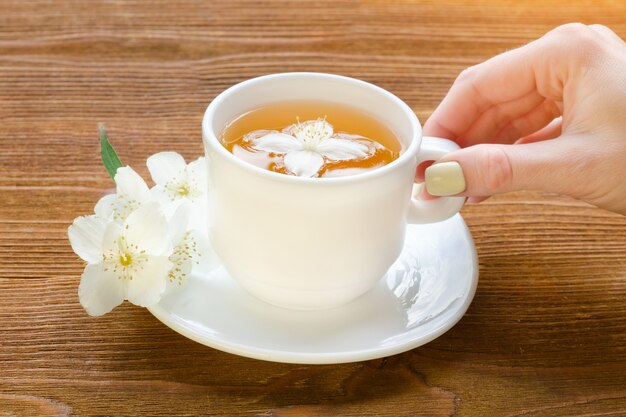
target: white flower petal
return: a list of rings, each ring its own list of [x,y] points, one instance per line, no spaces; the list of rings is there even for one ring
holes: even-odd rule
[[[168,225],[169,235],[173,246],[177,245],[183,238],[188,229],[189,222],[190,218],[191,208],[191,203],[185,202],[180,204],[169,220]]]
[[[150,194],[149,189],[144,180],[129,166],[118,168],[117,172],[115,176],[115,180],[117,187],[117,195],[124,195],[139,202],[144,202],[150,200]]]
[[[191,206],[191,210],[190,217],[191,220],[189,228],[197,229],[202,233],[208,236],[208,211],[209,213],[207,195],[203,198],[193,202]]]
[[[166,286],[167,275],[172,265],[166,256],[158,256],[154,257],[149,257],[136,272],[132,274],[132,279],[128,281],[126,298],[131,302],[139,306],[145,307],[153,305],[159,302]]]
[[[150,156],[147,160],[147,166],[153,181],[157,184],[163,185],[175,177],[180,177],[181,172],[185,171],[186,165],[183,157],[179,154],[175,152],[161,152]]]
[[[152,200],[156,201],[162,208],[174,202],[171,197],[170,193],[161,185],[158,184],[150,189]]]
[[[150,190],[153,200],[159,204],[162,211],[166,218],[166,219],[170,219],[181,204],[189,203],[189,200],[185,198],[172,199],[170,194],[164,187],[160,185],[156,185]]]
[[[356,141],[352,141],[343,139],[332,138],[328,138],[319,143],[316,150],[325,157],[333,161],[358,159],[363,158],[369,155],[369,147]]]
[[[119,242],[122,232],[122,225],[116,222],[107,223],[103,238],[102,249],[103,253],[107,254],[112,251],[117,253],[119,246]]]
[[[157,255],[161,255],[169,246],[167,222],[157,203],[152,202],[143,205],[128,216],[124,224],[126,240],[130,244],[135,244],[141,250],[145,250],[148,254]]]
[[[299,141],[306,143],[312,141],[317,142],[330,137],[333,133],[333,126],[324,119],[319,119],[315,120],[311,120],[301,123],[296,124],[292,129],[293,133]]]
[[[290,152],[302,150],[302,143],[292,136],[282,133],[270,133],[253,140],[252,142],[255,149],[262,151],[279,154],[284,154]]]
[[[200,157],[188,164],[188,169],[192,176],[196,181],[202,181],[206,182],[206,179],[208,175],[208,163],[205,157]]]
[[[188,177],[191,182],[197,187],[201,194],[201,195],[205,195],[207,193],[208,173],[208,163],[205,157],[201,157],[196,160],[191,162],[188,166]]]
[[[195,240],[198,254],[197,264],[193,266],[193,270],[201,274],[206,274],[219,266],[220,262],[210,243],[206,234],[198,230],[189,230],[189,237]]]
[[[285,167],[291,172],[299,176],[312,177],[316,175],[324,163],[324,159],[319,153],[311,151],[303,150],[304,151],[291,152],[284,156],[284,161]]]
[[[100,262],[102,259],[104,234],[107,223],[107,220],[94,215],[89,216],[84,216],[76,218],[73,223],[68,229],[68,237],[73,250],[80,258],[87,262],[92,264]]]
[[[97,216],[106,219],[110,219],[113,213],[114,208],[117,198],[117,194],[108,194],[101,198],[94,207],[94,211]]]
[[[100,316],[109,312],[114,308],[122,303],[124,299],[125,289],[125,284],[123,280],[117,278],[112,271],[105,271],[103,264],[87,265],[81,278],[78,290],[79,299],[81,304],[90,316]]]

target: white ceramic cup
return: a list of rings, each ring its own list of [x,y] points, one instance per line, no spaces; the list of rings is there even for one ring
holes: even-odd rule
[[[436,160],[459,147],[453,141],[422,136],[421,126],[414,112],[400,99],[384,89],[363,81],[338,75],[318,73],[280,73],[251,79],[230,87],[215,98],[205,112],[202,124],[203,141],[209,165],[209,236],[215,250],[226,269],[244,288],[257,297],[277,306],[299,309],[321,309],[339,306],[360,296],[374,286],[400,254],[403,245],[407,223],[430,223],[447,219],[459,211],[465,198],[447,197],[425,201],[416,200],[412,192],[416,167],[423,161]],[[225,127],[242,114],[265,105],[290,100],[326,100],[351,106],[373,116],[388,126],[402,143],[404,149],[399,158],[382,167],[358,175],[330,178],[308,178],[286,175],[259,168],[237,158],[224,147],[219,139]]]

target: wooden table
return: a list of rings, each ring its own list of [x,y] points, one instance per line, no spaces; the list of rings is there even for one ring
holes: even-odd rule
[[[69,247],[65,230],[75,216],[91,212],[96,199],[112,190],[112,183],[100,163],[96,124],[104,120],[123,160],[146,176],[145,159],[156,151],[173,149],[192,159],[201,153],[200,121],[205,106],[218,92],[241,80],[272,72],[313,70],[343,74],[371,81],[401,96],[424,121],[438,103],[459,71],[492,55],[534,39],[556,25],[572,21],[607,24],[626,37],[626,2],[575,2],[365,1],[271,1],[267,0],[207,1],[3,1],[0,9],[0,416],[178,415],[345,416],[626,416],[626,218],[562,197],[526,192],[504,195],[462,210],[475,238],[480,259],[480,281],[474,302],[463,319],[451,331],[425,346],[394,357],[344,365],[306,366],[264,362],[231,355],[189,341],[161,324],[144,309],[127,304],[98,319],[88,317],[76,299],[82,264]]]

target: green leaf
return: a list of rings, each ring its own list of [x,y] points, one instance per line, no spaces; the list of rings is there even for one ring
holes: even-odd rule
[[[117,154],[112,146],[107,139],[107,135],[105,127],[103,123],[99,123],[98,127],[100,132],[101,156],[104,167],[105,167],[112,179],[114,179],[117,169],[123,166]]]

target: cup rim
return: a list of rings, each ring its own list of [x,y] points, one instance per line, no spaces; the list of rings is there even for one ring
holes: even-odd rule
[[[289,183],[304,183],[325,185],[347,183],[369,180],[373,178],[382,176],[395,169],[402,166],[411,160],[419,151],[422,135],[421,125],[417,116],[405,102],[392,93],[376,85],[359,79],[330,73],[312,72],[284,72],[258,76],[233,85],[216,96],[206,108],[202,122],[202,136],[205,146],[210,146],[227,160],[250,173],[272,180]],[[287,175],[262,168],[241,160],[228,151],[219,140],[215,132],[213,124],[213,115],[226,98],[242,89],[254,84],[261,83],[273,79],[291,77],[313,77],[329,79],[338,79],[343,82],[348,83],[372,90],[387,97],[397,104],[399,108],[408,119],[414,132],[411,142],[404,152],[395,160],[381,167],[358,174],[336,177],[327,177],[316,178]]]

